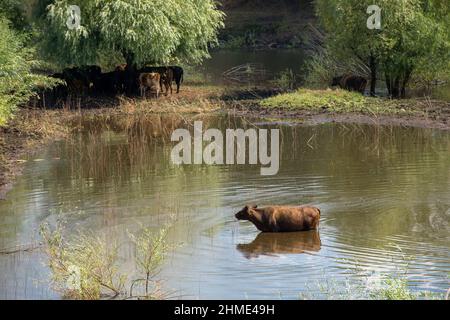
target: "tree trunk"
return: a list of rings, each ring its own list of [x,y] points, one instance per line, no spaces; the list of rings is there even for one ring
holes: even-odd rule
[[[409,68],[405,73],[402,83],[401,92],[401,98],[406,98],[406,88],[411,76],[412,72],[411,68],[410,70]]]
[[[401,90],[400,85],[400,76],[398,75],[386,74],[386,84],[388,91],[389,96],[392,98],[396,99],[400,97]]]
[[[399,71],[391,73],[385,73],[387,90],[390,97],[395,99],[404,98],[406,97],[406,88],[408,84],[412,74],[413,68],[408,67],[403,71]]]
[[[392,97],[391,79],[391,77],[389,74],[385,74],[385,80],[388,93],[388,96]]]
[[[371,54],[369,63],[370,65],[371,77],[370,94],[371,96],[375,96],[377,76],[377,65],[375,57],[372,55]]]
[[[392,94],[392,98],[394,98],[398,99],[400,96],[400,76],[397,75],[394,80],[391,88]]]

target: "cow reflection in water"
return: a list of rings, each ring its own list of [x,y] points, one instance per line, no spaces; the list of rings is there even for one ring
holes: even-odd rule
[[[278,233],[259,233],[257,237],[250,243],[246,244],[238,244],[237,249],[248,259],[256,258],[262,255],[274,256],[278,254],[299,254],[311,252],[318,252],[321,248],[321,242],[319,232],[315,230],[304,232]]]

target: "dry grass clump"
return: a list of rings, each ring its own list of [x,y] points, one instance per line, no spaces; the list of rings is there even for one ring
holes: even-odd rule
[[[199,114],[216,112],[224,108],[223,103],[217,100],[212,100],[207,98],[199,99],[194,102],[189,102],[183,99],[158,100],[154,99],[144,99],[140,100],[123,98],[120,99],[120,110],[127,114],[133,114],[137,113],[142,114],[168,113]]]
[[[196,114],[216,112],[224,108],[224,103],[220,99],[220,97],[223,92],[223,87],[217,86],[184,86],[179,94],[174,93],[168,96],[162,95],[157,99],[155,97],[137,98],[131,99],[124,97],[119,97],[119,111],[129,114],[134,113],[192,113]]]

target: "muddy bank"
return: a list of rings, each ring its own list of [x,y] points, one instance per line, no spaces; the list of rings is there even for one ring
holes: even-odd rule
[[[231,111],[234,115],[239,116],[251,117],[269,119],[270,121],[291,122],[308,125],[313,125],[336,122],[337,123],[353,123],[379,125],[389,125],[428,128],[444,130],[450,130],[450,103],[442,101],[428,101],[417,99],[415,105],[410,107],[411,113],[401,114],[391,114],[387,115],[379,114],[365,114],[356,112],[346,113],[337,113],[326,110],[318,111],[297,109],[297,110],[275,109],[266,108],[260,105],[258,100],[244,101],[235,101],[229,104]]]
[[[70,131],[67,120],[73,117],[74,113],[70,112],[53,110],[54,111],[29,109],[21,109],[9,123],[4,127],[0,127],[0,200],[4,199],[6,194],[10,189],[15,177],[21,173],[23,168],[23,163],[26,162],[25,158],[37,151],[43,146],[52,141],[66,137]]]

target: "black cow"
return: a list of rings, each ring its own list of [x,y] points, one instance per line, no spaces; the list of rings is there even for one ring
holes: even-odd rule
[[[176,82],[177,88],[177,92],[178,94],[180,90],[180,86],[183,81],[184,77],[184,71],[182,67],[176,66],[170,66],[169,69],[170,67],[173,71],[174,78],[172,79]]]
[[[83,94],[90,91],[94,83],[101,74],[101,68],[97,66],[81,66],[79,67],[67,68],[62,71],[63,77],[67,84],[69,92],[75,94]]]
[[[80,69],[85,76],[87,78],[92,82],[94,79],[100,75],[102,71],[100,67],[98,66],[93,65],[90,65],[86,66],[81,66]]]
[[[166,71],[168,67],[160,67],[162,66],[155,67],[151,67],[147,66],[138,70],[138,73],[155,73],[164,74]]]
[[[106,95],[114,95],[118,93],[122,93],[124,89],[123,88],[124,83],[123,78],[123,71],[113,71],[111,72],[103,73],[98,76],[94,81],[93,86],[95,94]]]
[[[339,86],[343,89],[350,91],[356,91],[362,93],[360,94],[364,94],[368,81],[364,77],[351,75],[342,75],[344,76],[340,76],[333,78],[331,86]]]
[[[161,75],[160,79],[160,83],[161,91],[162,91],[164,85],[166,91],[165,95],[167,96],[169,92],[169,88],[170,90],[170,94],[172,94],[172,83],[174,79],[174,73],[172,68],[168,67],[165,72]]]
[[[102,71],[100,67],[99,66],[91,65],[89,66],[84,66],[80,67],[88,86],[90,90],[90,92],[93,87],[93,85],[96,80],[101,75]]]

